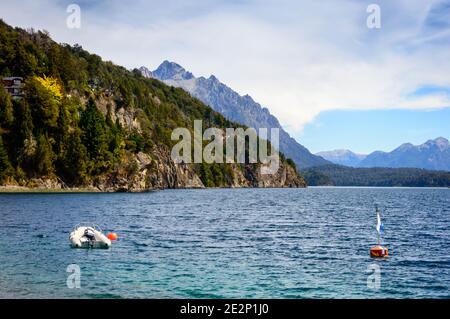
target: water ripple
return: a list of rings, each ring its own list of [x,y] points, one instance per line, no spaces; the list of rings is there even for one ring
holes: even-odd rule
[[[305,189],[239,189],[171,190],[141,194],[39,194],[0,195],[0,298],[16,297],[25,298],[247,298],[450,298],[450,189],[366,188],[310,188]],[[84,221],[92,221],[108,231],[116,231],[120,237],[110,250],[77,250],[69,248],[68,235],[74,225]],[[373,208],[376,202],[382,207],[385,227],[384,239],[392,256],[386,260],[369,259],[368,249],[375,241]],[[381,289],[375,290],[367,287],[368,267],[371,263],[381,267]],[[68,264],[78,264],[81,270],[81,289],[67,288]]]

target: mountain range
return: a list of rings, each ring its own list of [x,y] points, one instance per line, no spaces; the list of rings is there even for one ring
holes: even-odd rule
[[[242,96],[220,81],[212,74],[208,79],[202,76],[196,77],[177,63],[171,62],[165,60],[156,70],[151,71],[144,66],[139,69],[143,76],[160,80],[169,85],[182,88],[230,120],[256,129],[263,128],[280,128],[279,150],[287,157],[293,159],[298,169],[329,164],[331,163],[319,156],[310,153],[308,149],[301,145],[282,128],[277,118],[271,114],[267,108],[262,107],[259,103],[255,102],[251,96],[247,95]]]
[[[420,168],[424,169],[450,171],[450,142],[445,138],[439,137],[433,140],[429,140],[420,145],[414,145],[410,143],[403,144],[390,152],[376,151],[367,155],[357,154],[348,150],[337,150],[315,153],[320,156],[336,164],[357,167],[387,167],[396,168],[405,167]]]

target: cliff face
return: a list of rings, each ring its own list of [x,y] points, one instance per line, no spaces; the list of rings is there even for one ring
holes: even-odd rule
[[[180,164],[174,163],[170,157],[171,153],[156,146],[151,155],[142,152],[129,156],[123,163],[123,167],[112,173],[105,174],[98,177],[89,184],[82,188],[86,190],[106,192],[141,192],[158,189],[171,189],[184,188],[188,189],[197,188],[205,188],[203,183],[193,168],[193,167],[187,164]],[[232,164],[232,170],[233,178],[231,182],[227,187],[236,188],[256,187],[263,188],[306,187],[305,181],[299,177],[297,173],[292,167],[282,164],[276,174],[272,175],[264,175],[250,166],[246,166],[243,173],[237,164]],[[45,178],[39,178],[30,180],[26,185],[31,188],[61,190],[67,187],[62,181],[50,176]],[[17,183],[13,183],[5,186],[17,186]]]
[[[191,167],[184,165],[174,163],[170,158],[170,153],[164,150],[159,147],[155,147],[151,155],[140,152],[129,157],[126,161],[125,169],[106,175],[94,182],[92,186],[97,188],[102,191],[110,191],[137,192],[155,189],[178,188],[204,188],[203,184],[198,176]]]
[[[162,146],[154,146],[152,150],[148,154],[141,152],[134,154],[129,154],[128,157],[124,158],[122,168],[114,172],[103,176],[95,180],[89,187],[98,189],[102,191],[112,191],[137,192],[155,189],[180,188],[205,188],[204,184],[196,171],[194,164],[182,164],[174,163],[171,157],[169,148]],[[230,164],[232,178],[227,185],[223,185],[223,187],[239,188],[244,187],[278,188],[289,187],[306,187],[306,183],[293,168],[280,160],[280,167],[275,174],[261,174],[260,169],[260,165],[250,164],[244,165],[234,164]],[[116,115],[109,113],[112,117],[116,118],[120,117],[125,129],[132,130],[139,126],[138,121],[132,116],[124,119],[122,114]],[[128,112],[129,115],[134,112]]]
[[[306,187],[306,182],[301,178],[299,178],[297,172],[292,167],[282,163],[276,174],[270,175],[265,174],[261,174],[260,170],[255,171],[251,170],[251,169],[247,171],[252,187],[268,188],[293,187]]]
[[[170,152],[159,148],[155,148],[154,152],[150,155],[143,153],[139,153],[129,159],[135,166],[135,170],[131,173],[127,172],[108,174],[94,182],[91,187],[99,189],[101,191],[113,192],[117,191],[132,192],[138,192],[155,189],[186,188],[206,188],[191,165],[187,164],[175,164],[170,157]],[[231,182],[227,187],[235,188],[248,187],[271,188],[298,187],[306,187],[306,183],[300,178],[292,167],[282,164],[276,174],[272,175],[263,175],[252,167],[246,167],[244,175],[237,165],[232,167],[233,178]]]

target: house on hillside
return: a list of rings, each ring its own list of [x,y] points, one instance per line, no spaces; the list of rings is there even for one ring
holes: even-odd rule
[[[23,78],[21,77],[6,77],[2,79],[2,83],[5,89],[13,98],[17,99],[22,97]]]

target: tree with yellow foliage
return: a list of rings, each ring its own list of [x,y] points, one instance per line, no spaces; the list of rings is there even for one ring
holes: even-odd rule
[[[34,79],[42,85],[53,97],[55,99],[60,101],[62,98],[62,91],[61,86],[56,79],[52,77],[48,77],[44,75],[43,76],[43,77],[34,76]]]
[[[57,121],[59,114],[59,109],[63,95],[61,87],[55,78],[43,76],[43,77],[34,76],[34,77],[28,79],[25,83],[25,98],[30,107],[37,127],[53,128],[57,126]]]

